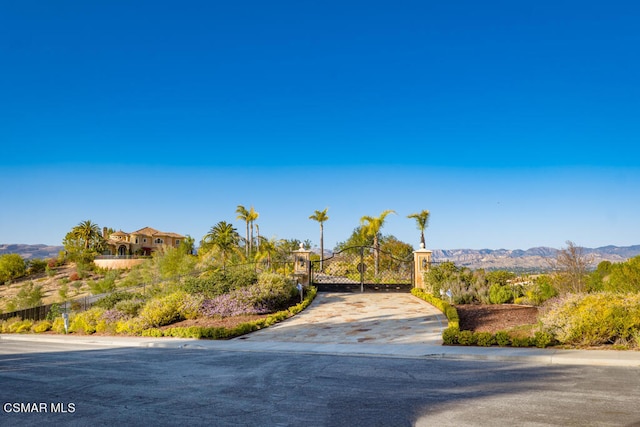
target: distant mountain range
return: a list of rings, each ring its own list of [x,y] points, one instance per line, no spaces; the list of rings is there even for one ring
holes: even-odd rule
[[[52,246],[41,244],[34,245],[22,244],[0,244],[0,255],[7,254],[18,254],[27,259],[38,259],[57,258],[60,251],[64,251],[64,246]]]
[[[497,269],[520,271],[537,271],[549,269],[549,260],[555,258],[558,250],[550,247],[536,247],[525,250],[487,249],[476,250],[472,249],[434,249],[432,256],[433,262],[451,261],[457,265],[476,269],[483,268],[488,270]],[[630,258],[640,255],[640,245],[621,247],[611,245],[597,248],[583,248],[583,253],[592,259],[591,265],[594,269],[599,262],[606,260],[613,262],[622,262]],[[17,244],[0,244],[0,255],[10,253],[16,253],[27,259],[37,258],[42,259],[57,257],[60,251],[64,250],[64,246],[50,246],[42,244],[37,245]],[[331,256],[328,252],[326,256]]]
[[[473,269],[483,268],[488,270],[495,269],[500,269],[522,271],[534,271],[547,270],[549,266],[549,260],[556,257],[558,249],[547,247],[537,247],[524,250],[511,250],[501,249],[495,250],[485,249],[475,250],[469,249],[433,250],[432,260],[436,262],[451,261],[460,266],[464,266]],[[640,255],[640,245],[621,247],[611,245],[597,248],[582,248],[584,255],[590,258],[592,267],[595,268],[601,261],[622,262],[630,258]]]

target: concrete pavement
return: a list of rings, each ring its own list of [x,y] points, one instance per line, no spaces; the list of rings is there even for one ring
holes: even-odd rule
[[[446,317],[431,305],[409,294],[365,293],[319,293],[315,300],[306,310],[294,317],[269,328],[227,341],[161,338],[18,334],[0,334],[0,347],[3,340],[18,340],[57,343],[66,342],[90,346],[192,348],[207,350],[250,352],[290,352],[310,354],[326,354],[352,356],[455,359],[529,362],[533,363],[640,367],[640,351],[588,350],[565,350],[555,349],[442,346],[441,332],[447,325]]]

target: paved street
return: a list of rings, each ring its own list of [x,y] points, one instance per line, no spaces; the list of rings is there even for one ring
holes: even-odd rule
[[[379,357],[363,357],[315,354],[240,352],[182,348],[99,348],[90,345],[83,350],[49,352],[46,347],[58,344],[5,341],[0,343],[4,354],[0,356],[0,403],[31,402],[74,408],[72,413],[17,413],[0,410],[0,425],[146,425],[283,426],[449,426],[472,425],[486,426],[539,425],[622,426],[640,422],[640,370],[632,368],[545,365],[511,362],[432,360]]]

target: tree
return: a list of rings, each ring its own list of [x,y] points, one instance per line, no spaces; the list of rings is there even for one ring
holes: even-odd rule
[[[27,267],[25,262],[23,258],[18,254],[5,254],[0,256],[0,285],[13,279],[18,278],[26,274]]]
[[[98,225],[89,220],[85,220],[74,227],[66,235],[63,241],[63,244],[70,259],[74,261],[79,265],[88,263],[100,252],[104,249],[104,239]]]
[[[343,242],[338,242],[332,251],[336,252],[340,252],[348,248],[359,246],[373,246],[373,240],[372,236],[368,236],[363,233],[363,227],[358,225],[352,232],[349,238]]]
[[[19,310],[33,307],[37,307],[42,305],[42,299],[44,295],[44,292],[41,285],[34,285],[33,281],[30,281],[29,283],[22,286],[17,294],[15,298],[12,302],[15,310]]]
[[[179,246],[180,250],[187,254],[194,254],[195,245],[195,241],[193,237],[186,235],[184,239],[181,241]]]
[[[257,260],[266,260],[268,269],[272,271],[272,264],[273,256],[276,252],[281,241],[275,238],[268,239],[264,237],[260,237],[260,244],[258,247]]]
[[[250,234],[249,247],[249,251],[250,255],[253,251],[254,234],[254,224],[255,220],[257,220],[259,216],[259,213],[255,210],[253,206],[251,206],[248,213],[248,218],[250,222]]]
[[[380,244],[379,239],[380,235],[380,231],[384,224],[385,219],[390,214],[396,212],[392,210],[385,210],[378,217],[364,216],[361,218],[360,222],[362,226],[362,232],[364,235],[373,237],[375,271],[375,275],[377,276],[379,272],[379,258]]]
[[[320,224],[320,271],[324,271],[323,265],[324,255],[323,231],[323,223],[329,219],[329,217],[327,214],[328,208],[325,208],[323,211],[315,210],[314,214],[308,217],[310,219],[316,221]]]
[[[567,247],[558,251],[554,265],[556,272],[556,278],[557,288],[560,293],[581,293],[587,291],[587,271],[592,259],[586,256],[582,247],[578,247],[571,241],[566,241]]]
[[[604,285],[604,290],[619,293],[635,293],[640,292],[640,256],[637,256],[622,263],[617,263],[610,265],[610,275]]]
[[[99,226],[95,223],[94,224],[91,220],[87,220],[80,223],[72,229],[73,235],[82,243],[85,250],[89,250],[91,246],[95,246],[101,241],[102,237]]]
[[[159,277],[166,280],[179,280],[180,277],[188,275],[194,271],[196,261],[196,257],[185,251],[186,247],[180,246],[178,248],[168,245],[164,245],[153,253],[153,264],[157,271]]]
[[[238,205],[236,209],[237,219],[245,221],[246,226],[245,243],[245,252],[247,257],[249,256],[249,252],[250,248],[249,241],[250,236],[249,231],[249,225],[251,221],[249,211],[242,205]]]
[[[246,240],[245,253],[248,258],[253,251],[253,243],[254,239],[253,235],[254,231],[254,222],[259,218],[259,214],[252,205],[248,210],[242,205],[238,205],[235,212],[239,215],[235,218],[245,221],[246,226],[246,230],[245,239]]]
[[[225,269],[228,254],[234,251],[238,250],[238,244],[240,240],[240,236],[237,232],[233,225],[224,221],[220,221],[214,226],[210,230],[203,238],[203,243],[205,247],[214,247],[220,250],[222,258],[222,265]]]
[[[428,223],[430,214],[429,210],[422,210],[421,212],[408,215],[408,218],[413,218],[416,220],[417,226],[421,233],[421,240],[422,247],[426,247],[425,239],[424,234],[425,229],[428,227]]]

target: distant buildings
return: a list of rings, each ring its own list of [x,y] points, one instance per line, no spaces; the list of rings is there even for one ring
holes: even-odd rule
[[[164,245],[174,247],[178,247],[186,237],[176,233],[159,231],[150,227],[145,227],[141,229],[130,233],[126,233],[120,230],[107,236],[107,230],[105,229],[103,234],[106,238],[107,251],[109,255],[125,256],[136,255],[147,256]]]

